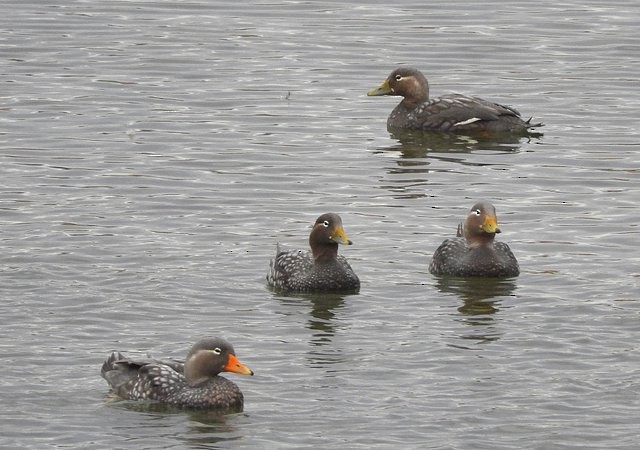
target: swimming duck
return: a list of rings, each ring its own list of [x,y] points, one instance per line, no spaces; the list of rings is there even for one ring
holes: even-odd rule
[[[282,251],[278,246],[275,259],[270,262],[270,271],[267,276],[267,282],[273,289],[284,292],[358,292],[360,285],[359,279],[345,258],[338,254],[338,244],[348,245],[352,244],[345,233],[340,216],[334,213],[326,213],[317,218],[310,234],[309,241],[311,252],[299,250]]]
[[[252,371],[238,360],[231,344],[222,338],[213,337],[200,340],[190,350],[184,363],[171,360],[137,359],[127,358],[119,352],[113,352],[102,366],[101,375],[109,384],[114,394],[124,399],[135,400],[152,400],[181,407],[221,409],[239,412],[243,410],[243,395],[237,385],[218,374],[225,371],[246,375],[253,375]]]
[[[495,277],[511,277],[519,275],[519,266],[515,257],[506,243],[494,241],[496,233],[500,233],[494,206],[490,202],[482,201],[475,204],[469,212],[463,224],[458,227],[457,237],[445,240],[436,250],[429,267],[430,272],[435,275]]]
[[[368,92],[368,96],[394,95],[403,97],[402,101],[397,105],[390,115],[387,122],[387,128],[428,130],[491,136],[492,134],[513,133],[528,134],[530,129],[542,126],[542,123],[532,123],[531,118],[525,121],[520,117],[520,113],[513,108],[479,98],[456,94],[445,95],[439,98],[429,99],[429,87],[427,79],[419,70],[412,68],[396,68],[380,86]]]

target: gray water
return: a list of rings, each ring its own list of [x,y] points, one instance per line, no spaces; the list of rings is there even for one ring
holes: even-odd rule
[[[53,3],[9,0],[2,3],[0,153],[0,313],[2,353],[0,447],[144,448],[280,447],[386,448],[632,448],[640,445],[639,258],[638,246],[640,74],[637,2],[407,2],[330,2],[82,1]],[[98,368],[110,351],[181,358],[198,336],[222,335],[233,343],[239,358],[256,372],[254,377],[229,376],[245,393],[245,412],[224,417],[112,401]],[[503,142],[389,135],[384,122],[398,98],[369,98],[364,94],[400,64],[420,67],[430,80],[432,96],[453,92],[476,95],[511,105],[545,123],[544,137]],[[281,296],[268,291],[264,278],[277,244],[305,248],[310,226],[319,214],[338,212],[354,245],[341,249],[362,281],[361,293],[348,296]],[[433,251],[454,229],[476,199],[489,198],[497,208],[502,234],[518,258],[522,272],[518,278],[499,282],[437,279],[426,270]]]

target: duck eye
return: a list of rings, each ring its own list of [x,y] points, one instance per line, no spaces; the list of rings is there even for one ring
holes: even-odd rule
[[[400,81],[403,77],[401,75],[397,74],[395,77],[396,82],[397,81]]]
[[[329,221],[325,220],[323,223],[324,228],[325,227],[329,227]]]
[[[478,209],[474,211],[474,214],[478,216],[481,215],[481,211]]]
[[[222,351],[219,347],[217,347],[212,350],[212,351],[214,354],[219,355],[223,352]]]

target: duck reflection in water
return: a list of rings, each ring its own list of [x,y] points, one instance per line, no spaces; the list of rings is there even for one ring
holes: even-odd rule
[[[326,367],[345,362],[346,359],[340,349],[335,347],[333,340],[336,332],[336,312],[344,307],[344,295],[334,294],[327,294],[323,295],[308,295],[307,297],[311,303],[310,317],[308,323],[308,327],[312,333],[310,342],[311,346],[308,358],[311,365],[315,367]]]
[[[389,151],[400,151],[403,158],[416,158],[425,157],[430,153],[468,153],[478,150],[487,150],[505,152],[514,152],[518,150],[523,142],[531,139],[531,137],[526,137],[510,135],[496,135],[489,137],[482,137],[454,134],[434,131],[411,130],[392,128],[388,128],[391,138],[398,142],[386,148],[379,149]]]
[[[476,137],[433,131],[429,131],[398,129],[390,129],[390,137],[396,141],[391,145],[378,148],[375,152],[379,154],[399,153],[399,157],[394,157],[395,165],[386,168],[389,175],[388,182],[382,183],[381,188],[395,192],[397,198],[418,198],[427,197],[425,193],[429,186],[431,173],[434,169],[432,165],[437,161],[458,164],[462,166],[475,166],[480,164],[470,158],[466,158],[462,155],[471,153],[478,150],[490,151],[500,153],[513,153],[518,151],[523,140],[530,139],[512,135],[485,137]]]
[[[324,294],[302,294],[281,296],[281,303],[288,305],[301,305],[303,300],[312,307],[309,313],[309,318],[306,325],[311,333],[309,344],[308,360],[311,367],[330,367],[347,361],[340,348],[336,348],[333,341],[336,331],[337,312],[343,308],[346,294]]]
[[[456,309],[460,314],[457,320],[472,327],[472,332],[463,334],[459,337],[466,340],[471,340],[482,343],[498,340],[503,334],[496,329],[496,314],[500,309],[500,298],[511,296],[517,287],[512,279],[486,278],[437,277],[436,287],[441,293],[455,294],[463,304]]]
[[[229,422],[229,418],[241,413],[232,414],[216,410],[190,410],[163,403],[154,402],[120,401],[113,406],[137,412],[146,413],[142,420],[135,425],[141,428],[145,428],[145,421],[149,419],[149,427],[157,427],[157,419],[169,415],[187,416],[191,422],[188,433],[184,436],[185,445],[191,448],[200,447],[209,448],[230,441],[234,441],[238,439],[236,426]]]
[[[190,448],[217,448],[223,445],[230,444],[242,438],[238,428],[228,421],[229,416],[225,416],[217,415],[210,411],[193,411],[188,414],[191,421],[188,432],[184,434],[185,445]]]
[[[309,295],[309,299],[311,303],[312,307],[310,314],[309,327],[314,332],[312,343],[318,346],[326,345],[331,339],[335,333],[335,327],[333,320],[336,315],[334,310],[342,308],[344,303],[344,296],[335,294],[336,295]]]
[[[500,302],[492,299],[499,297],[511,296],[517,287],[512,279],[472,277],[446,277],[437,277],[436,288],[443,293],[451,293],[456,294],[463,303],[463,306],[459,307],[458,311],[466,315],[476,315],[493,314],[499,310],[496,305]]]

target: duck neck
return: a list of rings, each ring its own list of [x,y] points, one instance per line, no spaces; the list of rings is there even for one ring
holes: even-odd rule
[[[491,246],[495,238],[495,233],[479,233],[471,236],[467,235],[466,240],[469,247],[474,248]]]
[[[415,79],[414,82],[406,92],[404,98],[400,104],[407,108],[412,110],[421,104],[427,102],[429,99],[429,88],[428,81],[422,76],[420,76],[421,80]]]
[[[321,245],[312,245],[312,251],[315,263],[321,263],[331,261],[336,259],[338,254],[338,244],[333,242],[329,243],[324,243]]]
[[[189,357],[185,363],[184,368],[184,375],[190,386],[195,386],[207,381],[218,374],[219,370],[212,368],[210,364],[207,364],[207,355],[199,352]]]

